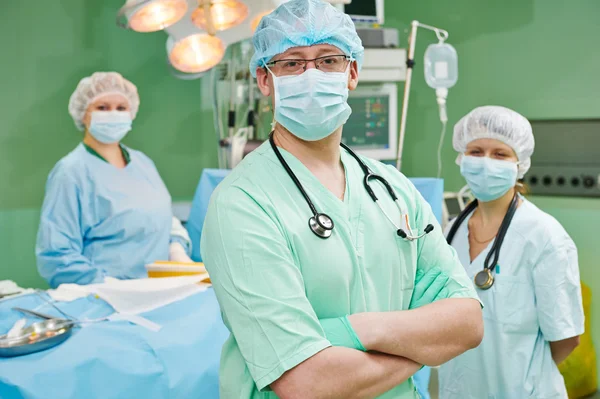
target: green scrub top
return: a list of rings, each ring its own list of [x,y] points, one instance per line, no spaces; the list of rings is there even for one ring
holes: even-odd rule
[[[108,162],[105,158],[92,148],[86,144],[82,143],[85,149],[91,154],[97,157],[105,162]],[[125,146],[121,145],[120,144],[121,151],[126,164],[129,164],[131,158],[129,153]]]
[[[403,208],[407,210],[412,228],[422,231],[427,224],[434,224],[434,232],[412,243],[398,237],[394,227],[368,195],[363,186],[363,173],[356,161],[342,149],[342,159],[346,174],[346,192],[343,202],[327,190],[299,160],[281,148],[282,153],[318,210],[329,215],[336,224],[332,236],[325,240],[314,235],[308,224],[311,212],[300,192],[279,162],[268,141],[245,158],[217,188],[212,196],[202,234],[201,251],[221,307],[224,321],[231,333],[222,351],[220,375],[221,399],[277,398],[268,386],[287,371],[331,345],[325,336],[318,319],[341,317],[348,314],[405,310],[409,308],[417,268],[425,271],[437,266],[450,276],[447,286],[451,298],[478,298],[453,248],[448,246],[430,207],[409,180],[393,167],[365,159],[371,169],[386,178],[396,191]],[[386,212],[399,221],[399,211],[381,184],[374,182],[372,186]],[[410,379],[380,398],[419,398]]]

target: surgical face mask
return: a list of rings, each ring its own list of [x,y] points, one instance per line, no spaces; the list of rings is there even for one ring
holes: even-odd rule
[[[350,116],[352,111],[347,102],[349,93],[348,80],[349,66],[347,71],[338,73],[330,72],[323,72],[315,68],[308,69],[300,75],[285,76],[277,77],[271,72],[273,76],[275,95],[275,120],[301,140],[310,141],[318,141],[330,135],[346,122]]]
[[[132,128],[132,121],[130,111],[93,111],[91,117],[91,121],[89,129],[90,134],[101,143],[108,144],[119,143]]]
[[[514,162],[501,160],[497,160],[486,157],[463,156],[460,167],[461,173],[465,178],[469,187],[476,198],[483,202],[489,202],[498,199],[508,192],[511,188],[515,186],[517,180],[518,164]]]

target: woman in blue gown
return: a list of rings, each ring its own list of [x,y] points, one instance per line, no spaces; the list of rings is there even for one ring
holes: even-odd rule
[[[172,217],[171,198],[153,162],[144,154],[123,145],[121,141],[131,129],[139,107],[139,98],[136,86],[115,72],[98,72],[81,80],[70,99],[69,111],[78,129],[84,132],[83,142],[57,163],[48,177],[37,240],[36,251],[38,270],[52,288],[64,283],[88,284],[101,282],[107,277],[129,279],[146,277],[145,265],[159,260],[187,261],[190,248],[189,239],[184,229],[173,229],[179,222]]]

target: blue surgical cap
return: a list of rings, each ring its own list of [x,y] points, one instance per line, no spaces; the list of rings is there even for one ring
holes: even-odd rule
[[[347,55],[353,57],[357,62],[360,71],[364,56],[364,48],[358,35],[354,24],[350,17],[323,0],[292,0],[281,5],[271,13],[262,18],[253,37],[255,53],[250,62],[250,73],[256,78],[256,69],[263,66],[276,56],[292,48],[327,44],[335,46]]]

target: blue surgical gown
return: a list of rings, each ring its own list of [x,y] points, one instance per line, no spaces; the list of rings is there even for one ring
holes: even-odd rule
[[[326,240],[316,237],[309,228],[310,209],[267,142],[250,154],[219,184],[211,198],[201,239],[201,251],[223,313],[224,322],[232,334],[223,347],[220,374],[220,399],[271,399],[277,396],[267,388],[284,373],[330,345],[318,320],[363,312],[382,312],[408,309],[413,291],[416,271],[439,267],[450,277],[447,286],[450,298],[476,298],[476,294],[453,249],[447,245],[430,207],[409,180],[395,169],[370,160],[365,160],[373,171],[385,177],[394,188],[412,226],[421,232],[430,222],[436,229],[425,238],[411,242],[400,239],[392,225],[368,195],[363,184],[364,174],[355,160],[343,150],[341,156],[346,174],[346,191],[343,201],[337,198],[295,157],[281,148],[282,154],[319,211],[327,213],[335,223],[333,234]],[[373,181],[372,188],[390,217],[400,221],[400,213],[383,186]],[[419,397],[411,380],[380,396],[386,399],[413,399]]]
[[[123,279],[146,277],[145,264],[168,259],[172,219],[171,198],[153,162],[141,152],[128,149],[131,159],[125,168],[120,169],[89,153],[81,143],[70,153],[58,162],[50,174],[47,182],[36,246],[38,269],[42,277],[53,287],[66,283],[88,284],[102,282],[106,276]]]
[[[522,204],[517,210],[505,237],[501,250],[494,285],[488,290],[477,290],[484,307],[484,337],[480,346],[450,361],[440,368],[440,397],[446,399],[476,399],[567,398],[564,381],[552,357],[549,343],[581,335],[584,331],[584,319],[576,247],[562,226],[553,218],[523,198]],[[469,260],[468,219],[463,222],[454,238],[452,244],[471,279],[484,267],[484,260],[492,244],[472,262]]]

